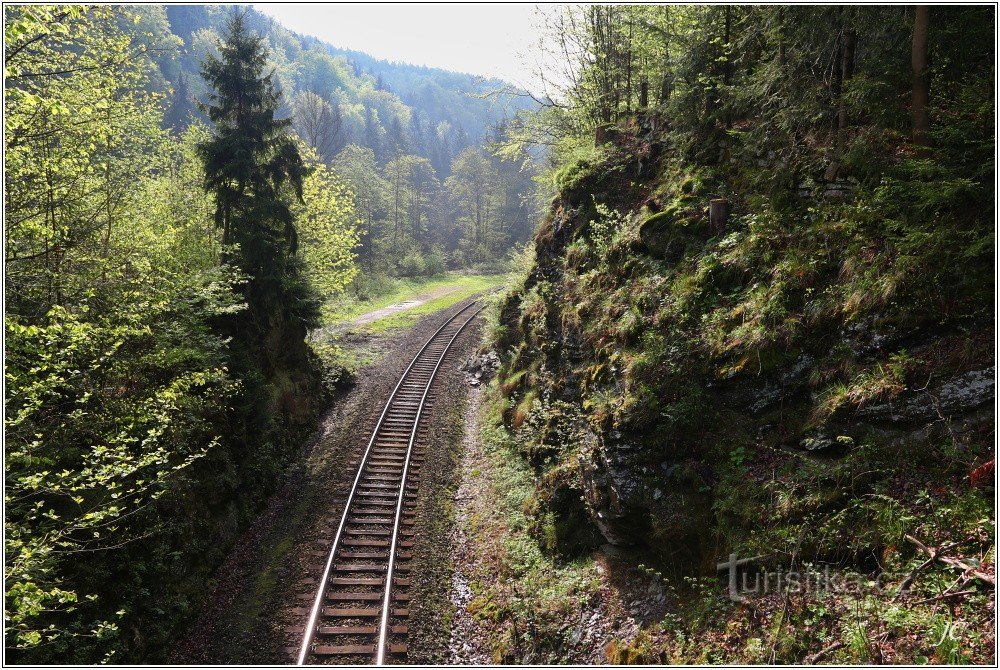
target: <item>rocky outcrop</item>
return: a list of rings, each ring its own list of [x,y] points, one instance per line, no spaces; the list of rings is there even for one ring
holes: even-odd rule
[[[994,365],[983,369],[972,370],[940,380],[932,378],[924,387],[915,389],[911,388],[890,400],[861,407],[855,413],[859,419],[869,422],[910,425],[957,418],[985,407],[992,407],[995,399],[995,387],[996,371]]]
[[[612,438],[610,444],[598,446],[597,437],[593,435],[592,446],[579,459],[579,469],[583,496],[586,501],[592,522],[607,542],[616,545],[631,545],[649,529],[649,512],[645,504],[647,497],[644,483],[641,478],[641,466],[636,462],[635,451],[626,444],[618,443]]]
[[[562,190],[536,237],[536,258],[522,289],[509,295],[501,307],[500,386],[511,401],[504,418],[538,476],[539,514],[555,514],[561,553],[593,545],[595,535],[613,545],[645,545],[657,553],[699,563],[701,547],[716,521],[712,495],[719,468],[761,444],[833,460],[868,441],[935,441],[954,426],[986,420],[995,396],[995,367],[979,355],[953,356],[954,345],[982,351],[990,326],[981,320],[947,321],[930,314],[914,319],[902,307],[888,306],[841,319],[823,315],[831,307],[808,304],[824,290],[819,278],[806,278],[809,266],[795,269],[788,282],[803,277],[799,294],[765,308],[774,310],[772,339],[739,353],[743,325],[758,315],[746,312],[728,322],[718,316],[737,299],[753,306],[749,295],[786,268],[754,268],[765,278],[751,281],[725,258],[740,238],[741,230],[712,231],[707,214],[709,196],[719,190],[689,176],[677,185],[663,182],[672,166],[655,160],[662,148],[654,141],[645,155],[610,154],[605,165],[584,164],[559,174]],[[836,182],[826,189],[827,199],[851,198],[855,186]],[[840,280],[835,267],[822,278],[832,290]],[[768,256],[759,246],[745,252],[763,263]],[[469,367],[470,383],[478,383],[478,363]],[[843,384],[841,396],[831,401],[837,383]],[[897,376],[880,386],[878,376]]]

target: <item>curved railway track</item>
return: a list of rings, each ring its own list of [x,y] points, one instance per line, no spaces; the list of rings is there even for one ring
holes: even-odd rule
[[[410,363],[390,395],[372,433],[344,507],[308,619],[297,658],[297,665],[325,663],[404,663],[406,659],[411,555],[417,483],[426,445],[423,421],[434,378],[456,338],[483,308],[474,301],[454,314],[430,337]]]

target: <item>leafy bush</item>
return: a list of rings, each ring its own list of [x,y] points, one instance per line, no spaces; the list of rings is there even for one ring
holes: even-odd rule
[[[106,589],[97,560],[91,572],[76,563],[84,551],[112,560],[100,551],[126,544],[160,530],[169,520],[157,515],[153,502],[168,491],[174,474],[219,446],[219,419],[240,388],[225,369],[225,339],[211,335],[207,321],[236,307],[234,297],[226,283],[207,283],[198,288],[168,284],[162,280],[133,287],[152,300],[106,317],[54,307],[39,325],[24,325],[15,316],[7,319],[6,493],[8,500],[6,522],[7,645],[19,648],[40,648],[49,659],[87,658],[86,647],[72,638],[97,634],[91,645],[113,650],[111,638],[129,602],[105,603],[97,597]]]
[[[435,247],[425,255],[425,271],[427,276],[435,276],[444,274],[447,270],[447,265],[444,253],[439,248]]]
[[[427,265],[424,257],[418,250],[412,250],[403,257],[397,268],[399,276],[408,277],[414,277],[425,276],[427,273]]]

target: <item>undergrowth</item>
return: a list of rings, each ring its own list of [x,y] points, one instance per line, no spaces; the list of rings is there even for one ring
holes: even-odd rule
[[[476,554],[482,557],[469,581],[475,597],[467,608],[489,634],[487,644],[496,663],[551,663],[560,661],[566,622],[579,620],[579,613],[596,594],[599,581],[594,562],[588,558],[567,562],[559,562],[543,551],[534,532],[535,522],[531,514],[535,490],[531,471],[515,454],[512,439],[502,425],[501,416],[506,404],[495,383],[490,383],[480,416],[481,434],[486,460],[481,469],[472,475],[484,478],[481,494],[473,504],[466,522],[468,532],[476,543]]]

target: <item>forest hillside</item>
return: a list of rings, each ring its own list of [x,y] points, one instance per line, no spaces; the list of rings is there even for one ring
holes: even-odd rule
[[[276,87],[283,95],[278,115],[294,118],[296,133],[315,151],[320,161],[335,166],[339,177],[352,191],[361,222],[359,260],[368,275],[420,276],[490,261],[529,239],[537,209],[533,194],[532,170],[523,168],[532,162],[526,155],[520,161],[499,159],[488,152],[489,144],[505,139],[505,123],[520,111],[536,107],[533,101],[503,82],[439,69],[380,60],[360,52],[340,49],[312,37],[297,35],[257,10],[247,9],[247,25],[265,38]],[[200,63],[214,50],[228,11],[223,5],[145,5],[131,8],[134,24],[124,26],[149,52],[147,88],[165,98],[164,124],[179,133],[192,121],[205,119],[197,104],[208,90],[199,73]]]
[[[553,105],[520,126],[526,140],[548,132],[559,137],[560,156],[550,174],[557,193],[537,234],[525,280],[499,307],[493,343],[502,360],[483,428],[491,446],[523,462],[532,483],[519,507],[528,520],[516,522],[542,551],[534,560],[521,540],[505,542],[488,571],[510,571],[522,581],[509,585],[480,584],[475,607],[490,619],[495,660],[559,662],[589,589],[586,566],[601,544],[629,549],[671,589],[668,618],[608,651],[608,661],[802,663],[816,653],[833,662],[992,662],[995,559],[993,464],[995,431],[993,9],[981,7],[740,7],[593,7],[567,9],[550,42],[580,73],[565,91],[569,106]],[[721,562],[748,558],[740,573],[830,570],[860,585],[849,592],[772,589],[729,599]],[[926,547],[944,547],[967,571],[939,565],[928,573]],[[962,630],[945,645],[934,646],[948,626]]]

